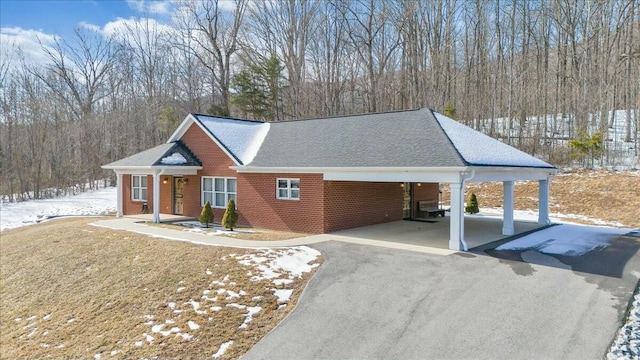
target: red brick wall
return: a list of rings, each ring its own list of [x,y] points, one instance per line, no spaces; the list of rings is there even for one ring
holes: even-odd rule
[[[142,206],[145,201],[133,201],[131,193],[132,193],[132,184],[131,175],[123,175],[123,215],[130,215],[141,214]],[[149,213],[153,213],[153,178],[150,174],[147,178],[147,201]]]
[[[238,174],[238,196],[237,206],[239,215],[244,223],[253,227],[295,231],[311,233],[322,233],[324,229],[323,223],[324,195],[324,184],[321,174]],[[276,199],[276,178],[295,178],[300,179],[300,200],[284,200]]]
[[[325,186],[324,198],[325,210],[325,219],[324,232],[330,232],[338,230],[395,221],[402,220],[402,200],[403,190],[398,183],[362,182],[332,181],[326,181]]]
[[[184,216],[199,217],[202,208],[201,201],[201,176],[239,177],[237,173],[228,167],[236,165],[234,161],[195,123],[190,126],[181,139],[194,154],[199,158],[202,163],[203,169],[198,172],[198,176],[184,176],[187,183],[184,187]],[[224,213],[225,209],[213,209],[216,222],[220,222]],[[237,224],[243,224],[244,219],[240,217]],[[240,205],[240,199],[238,198],[238,208]]]
[[[413,217],[415,218],[417,217],[418,201],[429,200],[438,200],[439,190],[439,183],[422,183],[419,187],[417,183],[413,183],[413,201],[412,205]]]

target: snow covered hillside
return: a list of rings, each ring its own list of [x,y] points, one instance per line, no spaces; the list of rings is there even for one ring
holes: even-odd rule
[[[116,211],[116,188],[107,188],[99,190],[86,192],[80,194],[57,198],[38,200],[34,200],[16,203],[4,203],[0,204],[0,231],[36,223],[49,218],[61,216],[104,215]]]
[[[514,118],[510,123],[508,118],[498,118],[491,120],[482,120],[478,130],[486,134],[490,134],[492,125],[497,137],[506,142],[510,137],[515,145],[519,136],[530,137],[538,131],[541,135],[541,146],[544,141],[552,142],[560,146],[567,147],[569,139],[575,138],[574,130],[571,125],[576,121],[570,114],[558,115],[556,116],[549,114],[541,124],[538,120],[539,116],[529,116],[522,122]],[[604,140],[605,140],[604,148],[606,156],[606,163],[602,166],[621,169],[636,168],[640,167],[640,149],[636,149],[637,145],[633,140],[637,125],[636,119],[639,115],[638,109],[628,112],[631,118],[629,130],[627,128],[627,110],[620,110],[610,111],[606,114],[607,118],[602,120],[609,124]],[[588,130],[591,135],[598,131],[601,121],[599,113],[589,115],[588,124]],[[627,139],[627,129],[629,131],[631,139]]]

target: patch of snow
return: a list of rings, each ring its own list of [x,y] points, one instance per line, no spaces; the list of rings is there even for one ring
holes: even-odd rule
[[[236,303],[233,303],[225,305],[228,307],[234,307],[240,309],[245,309],[246,307],[246,305],[241,305]]]
[[[164,327],[164,324],[157,324],[159,325],[154,325],[151,329],[151,331],[155,333],[159,333],[161,332],[163,327]]]
[[[210,308],[211,310],[216,312],[221,310],[222,308],[219,306],[213,306]]]
[[[524,152],[510,146],[462,124],[437,112],[433,112],[438,122],[462,157],[468,162],[473,165],[510,166],[520,166],[552,168],[551,165]]]
[[[43,319],[44,320],[49,320],[51,318],[52,314],[48,314],[44,316]]]
[[[191,330],[196,330],[200,328],[200,326],[196,323],[190,320],[189,322],[188,320],[188,325]]]
[[[176,306],[176,303],[174,302],[170,302],[166,305],[172,310],[174,310]]]
[[[174,152],[169,156],[162,158],[160,162],[163,164],[168,165],[177,165],[186,164],[187,162],[186,158],[181,154],[177,152]]]
[[[139,347],[143,345],[142,341],[138,341],[133,344],[138,347]]]
[[[178,289],[177,287],[177,292],[181,292],[185,290],[187,288],[183,287],[179,287]]]
[[[274,295],[278,298],[277,302],[280,303],[285,303],[289,302],[291,296],[294,290],[290,289],[273,289],[274,293]]]
[[[117,355],[117,354],[121,352],[118,350],[114,350],[112,351],[111,351],[110,355],[113,356]]]
[[[165,324],[173,324],[176,322],[170,319],[166,319],[168,320],[165,320]]]
[[[229,290],[227,290],[227,292],[228,296],[226,298],[227,300],[235,298],[239,298],[240,296],[239,294],[233,291]]]
[[[76,321],[76,319],[75,318],[71,318],[67,320],[67,323],[72,323]]]
[[[263,296],[255,296],[251,298],[253,299],[251,300],[258,301],[263,299]]]
[[[294,277],[300,277],[304,273],[309,272],[319,264],[309,264],[317,259],[321,255],[318,251],[305,246],[300,247],[280,249],[260,249],[255,253],[237,256],[236,258],[240,264],[253,267],[260,272],[260,275],[251,276],[251,280],[256,281],[264,279],[276,279],[287,273],[289,278]]]
[[[50,199],[34,200],[16,203],[0,203],[0,231],[33,224],[54,217],[71,216],[102,215],[116,211],[116,188],[112,187],[94,191],[90,191],[75,195]]]
[[[270,124],[266,123],[228,119],[209,116],[198,115],[197,118],[208,131],[212,134],[232,153],[245,165],[250,163],[255,157],[270,129]]]
[[[221,344],[218,350],[215,354],[212,355],[213,358],[216,359],[220,357],[225,354],[228,349],[233,343],[233,341],[229,341],[222,344]]]
[[[42,343],[41,342],[40,347],[44,348],[48,348],[52,345],[46,343]]]
[[[102,355],[99,353],[97,354],[95,354],[94,357],[95,360],[100,360]]]
[[[187,333],[180,333],[175,336],[179,336],[181,337],[185,340],[189,341],[193,339],[193,336]]]
[[[239,326],[240,329],[244,329],[247,328],[249,322],[251,322],[253,318],[253,316],[262,310],[262,308],[258,306],[254,307],[247,307],[247,314],[245,314],[245,319],[243,323]]]
[[[542,253],[569,256],[580,256],[588,252],[598,248],[604,248],[611,244],[608,242],[614,237],[628,233],[630,230],[626,229],[570,224],[562,224],[541,230],[506,243],[497,247],[496,250],[511,250],[534,249]]]
[[[148,334],[143,334],[143,337],[144,335],[146,341],[151,344],[154,341],[154,337]]]
[[[212,275],[213,274],[212,271],[211,271],[208,269],[206,269],[205,273],[208,275]]]
[[[635,359],[640,358],[640,294],[637,293],[633,299],[632,306],[630,307],[628,317],[624,325],[620,328],[606,357],[608,360],[621,359]]]

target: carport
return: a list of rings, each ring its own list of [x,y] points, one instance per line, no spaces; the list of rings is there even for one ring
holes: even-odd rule
[[[467,250],[471,247],[465,239],[464,193],[466,184],[470,182],[503,182],[503,214],[501,234],[505,236],[515,235],[514,214],[514,189],[515,181],[522,180],[538,181],[539,186],[538,207],[538,225],[549,225],[549,180],[558,171],[555,167],[541,160],[470,128],[437,112],[431,112],[434,121],[422,123],[430,142],[426,144],[418,142],[411,144],[416,151],[406,155],[404,162],[423,166],[399,167],[394,166],[382,167],[360,167],[333,169],[324,172],[324,180],[372,181],[449,184],[451,192],[449,224],[449,250]]]
[[[482,232],[487,230],[478,225],[470,228],[481,233],[471,235],[467,232],[471,245],[465,238],[464,194],[465,186],[468,182],[482,182],[499,181],[503,183],[503,216],[501,224],[501,235],[508,236],[516,234],[516,227],[514,223],[514,186],[516,180],[537,180],[539,185],[538,219],[537,225],[544,226],[549,224],[549,179],[555,172],[555,168],[539,168],[511,166],[468,166],[464,167],[450,167],[419,169],[384,169],[372,170],[354,169],[350,171],[328,172],[324,173],[324,179],[331,181],[377,181],[405,183],[448,183],[451,190],[450,210],[448,218],[434,218],[436,223],[444,223],[439,226],[431,226],[438,229],[434,234],[442,232],[446,223],[449,234],[448,248],[452,250],[467,250],[475,245],[483,236]],[[522,153],[526,156],[542,162],[526,154]],[[509,150],[519,151],[512,148],[508,147]]]

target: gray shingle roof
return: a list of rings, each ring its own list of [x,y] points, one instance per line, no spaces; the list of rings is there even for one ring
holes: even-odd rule
[[[130,156],[103,166],[103,168],[136,167],[167,166],[200,166],[202,165],[200,161],[188,148],[185,144],[180,141],[175,141],[177,142],[166,143]],[[168,165],[162,163],[162,159],[176,153],[181,155],[185,158],[186,162],[179,164],[174,164]]]
[[[305,168],[352,167],[425,168],[444,167],[481,166],[555,168],[547,163],[431,110],[425,109],[269,123],[191,114],[201,127],[231,155],[240,166],[261,167]],[[201,166],[201,163],[185,145],[178,141],[159,146],[104,166],[105,168],[122,167],[159,166],[162,159],[177,152],[185,159],[183,166]],[[212,141],[211,146],[218,146]]]
[[[429,108],[417,110],[317,119],[272,123],[271,128],[255,158],[249,165],[257,167],[457,167],[466,165],[442,129],[435,120]]]

